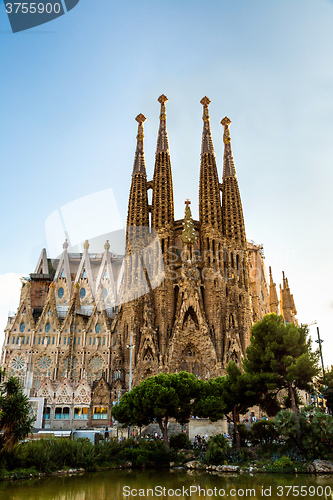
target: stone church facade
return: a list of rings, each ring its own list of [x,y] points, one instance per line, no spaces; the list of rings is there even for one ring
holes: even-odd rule
[[[240,363],[249,342],[251,325],[269,312],[282,313],[286,322],[296,322],[296,309],[287,280],[284,276],[279,301],[271,270],[267,279],[262,246],[247,241],[240,195],[229,130],[231,122],[226,116],[222,121],[224,149],[223,176],[219,178],[210,127],[209,107],[210,101],[206,96],[201,101],[203,108],[203,125],[199,188],[199,221],[193,220],[189,200],[185,201],[185,217],[175,221],[171,162],[166,124],[166,95],[158,98],[161,108],[153,179],[148,182],[144,151],[144,115],[138,115],[138,133],[128,208],[125,256],[112,254],[108,241],[102,254],[89,254],[89,242],[85,241],[83,254],[70,254],[66,240],[60,258],[51,261],[43,249],[34,273],[22,282],[21,298],[17,312],[8,318],[1,360],[7,374],[19,375],[29,395],[43,397],[45,401],[44,422],[46,426],[63,428],[107,425],[110,421],[111,406],[131,387],[146,377],[163,372],[187,371],[202,379],[221,375],[230,360]],[[152,203],[148,202],[148,191],[152,189]]]

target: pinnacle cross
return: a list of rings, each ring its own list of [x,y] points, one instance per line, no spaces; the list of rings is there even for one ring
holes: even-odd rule
[[[158,102],[162,105],[161,106],[160,120],[166,120],[166,115],[165,104],[168,100],[168,98],[163,94],[158,98]]]
[[[192,202],[188,199],[186,199],[184,203],[185,203],[186,206],[189,206],[191,203]]]
[[[138,130],[137,140],[143,142],[144,136],[143,128],[143,124],[146,119],[144,115],[141,113],[135,118],[138,123],[139,123]]]
[[[200,102],[203,106],[204,107],[203,112],[203,119],[205,122],[209,121],[209,118],[208,107],[211,101],[210,100],[207,96],[206,96],[202,98]]]
[[[221,122],[224,128],[224,132],[223,139],[224,144],[230,144],[231,141],[229,127],[232,122],[231,121],[228,117],[224,117]]]

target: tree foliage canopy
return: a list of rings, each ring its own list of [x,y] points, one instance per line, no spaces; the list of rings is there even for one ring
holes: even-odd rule
[[[146,425],[156,420],[161,430],[165,444],[168,446],[167,429],[170,418],[174,418],[181,423],[186,423],[192,414],[195,403],[200,394],[201,380],[196,380],[193,375],[186,372],[171,374],[161,374],[145,379],[137,386],[123,396],[119,404],[112,409],[112,414],[119,422],[131,425]]]
[[[7,381],[3,382],[1,386],[0,403],[0,431],[3,432],[2,437],[2,445],[11,448],[20,440],[25,438],[32,430],[35,419],[28,397],[23,394],[21,385],[19,379],[15,377],[9,377]]]
[[[291,406],[294,412],[297,410],[296,389],[311,390],[312,378],[318,374],[318,354],[312,352],[307,328],[303,326],[299,327],[293,324],[285,325],[282,317],[274,314],[269,314],[264,317],[262,321],[256,323],[251,329],[251,345],[247,348],[244,363],[245,371],[256,379],[257,386],[261,394],[268,394],[271,399],[273,394],[277,395],[282,389],[288,389],[291,401]]]

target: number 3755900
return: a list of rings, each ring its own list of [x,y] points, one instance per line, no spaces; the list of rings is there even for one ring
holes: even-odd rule
[[[30,3],[25,2],[23,3],[13,2],[15,3],[5,3],[7,13],[9,14],[13,13],[18,14],[20,13],[25,14],[29,13],[32,14],[40,13],[39,14],[47,13],[49,14],[53,13],[58,14],[61,10],[61,3],[50,4],[52,3]]]

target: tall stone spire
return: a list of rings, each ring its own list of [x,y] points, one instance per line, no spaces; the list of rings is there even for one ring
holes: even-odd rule
[[[224,128],[223,142],[224,142],[223,180],[222,189],[222,204],[223,232],[224,236],[235,242],[239,248],[246,248],[246,240],[244,220],[241,200],[233,157],[231,147],[231,141],[229,127],[231,120],[226,116],[221,122]]]
[[[152,211],[152,227],[157,230],[165,228],[173,225],[174,217],[174,206],[173,189],[171,165],[170,159],[168,138],[166,126],[166,117],[165,104],[168,100],[164,94],[159,97],[158,101],[161,105],[160,122],[155,159],[155,164],[153,182]]]
[[[271,268],[271,266],[269,266],[270,285],[269,286],[269,300],[270,312],[272,313],[279,314],[279,303],[276,288],[276,284],[274,283]]]
[[[166,125],[166,109],[165,105],[168,100],[168,99],[163,93],[158,99],[158,101],[161,105],[160,119],[160,123],[158,135],[156,154],[163,151],[169,152],[169,145],[167,132]]]
[[[127,227],[149,226],[149,212],[148,207],[147,184],[144,150],[144,137],[143,124],[146,119],[143,114],[140,114],[135,118],[139,125],[138,126],[137,145],[135,155],[133,170],[131,187],[128,206]]]
[[[212,226],[217,229],[221,230],[222,226],[222,219],[219,182],[216,164],[215,155],[210,128],[210,122],[208,108],[210,101],[208,97],[204,97],[200,102],[203,106],[203,129],[201,155],[200,177],[199,194],[199,218],[201,223]]]
[[[286,324],[293,323],[297,324],[297,320],[295,317],[297,313],[294,301],[293,296],[290,292],[290,288],[288,282],[288,280],[285,275],[283,271],[283,288],[280,284],[280,313],[283,317]]]

